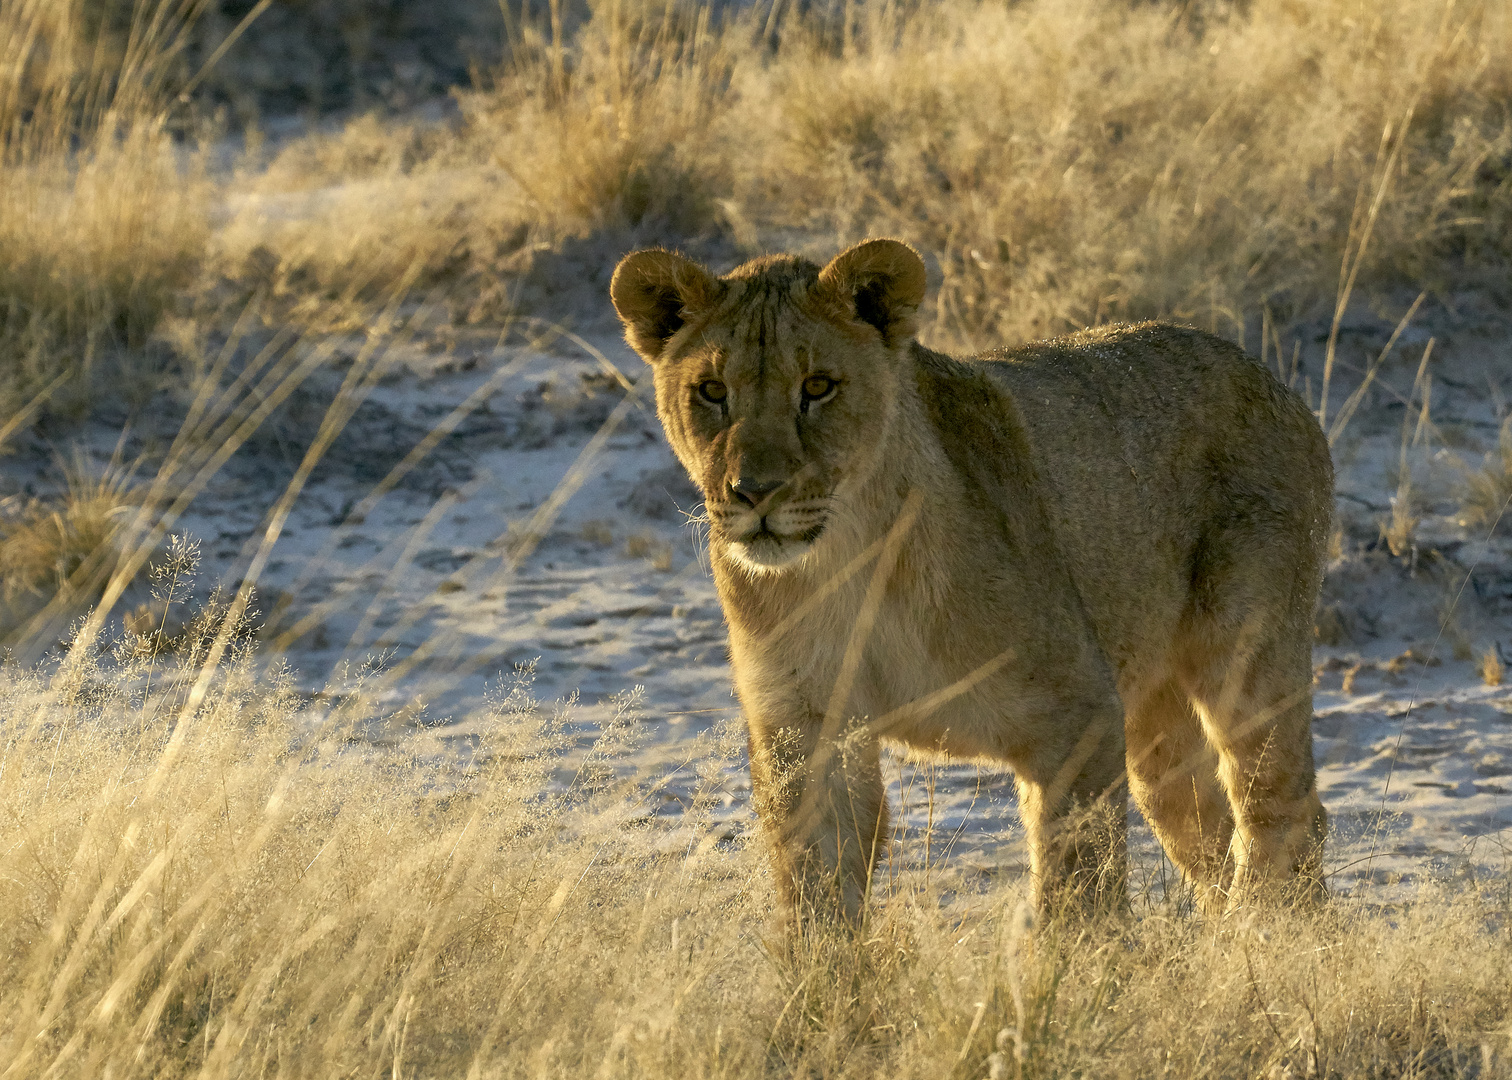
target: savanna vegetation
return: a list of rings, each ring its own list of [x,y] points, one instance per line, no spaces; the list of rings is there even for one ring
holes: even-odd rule
[[[104,471],[63,454],[66,486],[0,500],[0,629],[14,654],[0,672],[0,1076],[311,1076],[1487,1077],[1512,1075],[1512,877],[1425,884],[1408,902],[1339,901],[1321,916],[1261,911],[1201,921],[1178,887],[1141,896],[1131,923],[1033,925],[1018,880],[962,881],[899,864],[861,933],[778,934],[761,852],[714,813],[713,777],[743,751],[738,730],[709,736],[688,766],[710,781],[672,830],[646,820],[660,779],[626,767],[637,728],[633,696],[587,749],[566,706],[534,701],[526,675],[500,675],[487,736],[459,756],[354,735],[386,710],[363,669],[310,698],[259,649],[256,580],[278,533],[271,527],[243,577],[216,593],[176,518],[304,384],[331,379],[267,521],[277,523],[383,369],[385,343],[406,335],[607,323],[606,276],[624,250],[661,242],[727,265],[766,249],[829,251],[865,235],[899,235],[924,252],[932,273],[928,341],[974,350],[1116,319],[1160,317],[1196,322],[1269,357],[1338,436],[1360,377],[1334,365],[1340,322],[1353,303],[1395,325],[1418,295],[1512,303],[1512,7],[1495,0],[1249,0],[1243,3],[1058,0],[706,5],[686,0],[503,3],[498,55],[436,115],[358,109],[284,138],[249,106],[226,110],[217,71],[268,4],[242,5],[244,20],[192,0],[0,0],[0,450],[63,444],[86,422],[128,428],[147,410],[174,416],[178,435]],[[1495,531],[1512,496],[1512,427],[1497,445],[1463,457],[1454,496],[1467,528]],[[1406,470],[1398,477],[1403,552],[1412,539]]]

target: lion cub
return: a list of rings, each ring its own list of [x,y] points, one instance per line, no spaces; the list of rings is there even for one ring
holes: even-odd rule
[[[1212,911],[1257,898],[1319,897],[1326,814],[1316,793],[1310,729],[1312,620],[1332,511],[1332,470],[1327,444],[1306,404],[1235,346],[1201,331],[1151,323],[1108,327],[960,361],[917,343],[915,313],[925,295],[925,264],[908,245],[886,239],[863,242],[822,267],[792,255],[757,259],[721,277],[667,250],[637,251],[618,265],[610,290],[631,345],[653,367],[658,411],[674,452],[706,496],[713,572],[729,626],[734,679],[749,724],[754,795],[782,894],[794,912],[835,910],[857,919],[889,826],[878,748],[882,740],[1013,769],[1041,907],[1105,908],[1123,903],[1127,792]]]

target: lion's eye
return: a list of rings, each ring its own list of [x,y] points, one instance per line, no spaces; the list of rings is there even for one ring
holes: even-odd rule
[[[819,400],[831,394],[838,384],[835,379],[825,376],[810,376],[803,381],[802,391],[804,398],[809,401]]]
[[[728,395],[727,387],[723,383],[716,380],[706,380],[700,384],[698,388],[701,395],[704,399],[712,403],[721,404],[725,401]]]

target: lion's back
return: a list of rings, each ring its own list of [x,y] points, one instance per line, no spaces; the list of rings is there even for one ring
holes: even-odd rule
[[[1078,495],[1104,495],[1126,475],[1159,502],[1162,490],[1177,499],[1214,494],[1213,482],[1263,484],[1288,503],[1330,496],[1331,466],[1325,439],[1305,403],[1256,361],[1233,344],[1198,330],[1156,322],[1103,328],[982,357],[977,363],[1013,396],[1057,487],[1073,502]],[[1086,471],[1094,460],[1102,465],[1102,474]]]
[[[1200,331],[1155,323],[1110,327],[979,357],[939,377],[977,385],[982,377],[1008,394],[1021,419],[1060,547],[1110,651],[1131,654],[1149,632],[1240,588],[1249,603],[1292,615],[1313,602],[1332,508],[1332,471],[1326,442],[1305,403],[1236,346]],[[966,424],[945,422],[940,433],[947,442],[968,428]]]

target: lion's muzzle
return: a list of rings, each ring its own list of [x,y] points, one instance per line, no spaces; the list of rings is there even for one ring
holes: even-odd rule
[[[719,504],[708,503],[711,524],[739,561],[750,569],[767,572],[789,566],[804,556],[824,531],[829,512],[826,498],[783,499],[779,488],[772,488],[763,493],[731,488],[736,497]]]

